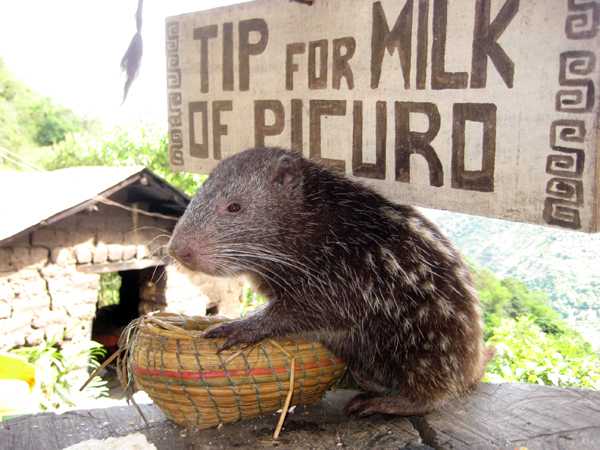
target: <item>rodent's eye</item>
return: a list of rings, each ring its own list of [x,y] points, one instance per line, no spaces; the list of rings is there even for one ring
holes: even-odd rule
[[[232,203],[225,209],[230,213],[239,213],[242,208],[240,204],[236,203]]]
[[[218,213],[222,216],[230,216],[237,215],[245,211],[246,207],[246,203],[242,201],[238,201],[235,199],[224,200],[218,209]]]

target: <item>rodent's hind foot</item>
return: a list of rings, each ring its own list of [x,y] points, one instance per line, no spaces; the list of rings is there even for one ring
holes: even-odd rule
[[[402,396],[398,395],[388,395],[380,393],[368,392],[364,392],[351,399],[344,408],[344,414],[348,416],[356,413],[356,419],[360,419],[376,413],[404,416],[420,415],[429,413],[437,409],[435,405],[427,404],[421,404],[410,402]]]

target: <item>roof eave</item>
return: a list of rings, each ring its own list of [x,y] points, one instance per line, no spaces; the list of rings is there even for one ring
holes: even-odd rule
[[[146,170],[149,174],[153,174],[145,168],[134,174],[110,188],[102,192],[93,198],[67,209],[60,212],[40,222],[4,239],[0,240],[0,246],[4,246],[29,234],[43,227],[48,226],[59,221],[84,210],[88,209],[97,203],[103,198],[106,198],[141,179],[144,175]]]

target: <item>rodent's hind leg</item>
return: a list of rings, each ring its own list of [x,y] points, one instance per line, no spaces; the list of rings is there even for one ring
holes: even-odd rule
[[[351,372],[354,378],[357,383],[363,390],[371,392],[380,393],[390,393],[390,389],[378,383],[361,370],[352,369]]]
[[[429,413],[436,409],[438,405],[411,402],[401,395],[390,395],[373,392],[365,392],[356,396],[348,402],[344,409],[345,415],[357,414],[356,418],[359,419],[377,413],[404,416],[419,415]]]

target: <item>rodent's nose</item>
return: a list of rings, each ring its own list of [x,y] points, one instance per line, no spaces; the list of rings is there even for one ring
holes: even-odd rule
[[[215,250],[214,246],[207,242],[204,236],[200,235],[191,235],[178,233],[174,233],[167,247],[167,251],[169,255],[180,263],[186,269],[196,272],[201,272],[211,274],[214,272],[213,262],[215,255]]]
[[[167,249],[168,255],[185,265],[191,261],[192,257],[192,252],[187,246],[183,246],[179,244],[177,240],[171,239],[168,245]]]
[[[191,251],[173,252],[170,249],[168,252],[171,257],[178,261],[179,264],[185,268],[192,271],[197,271],[197,268],[195,266],[195,262],[193,254]]]

